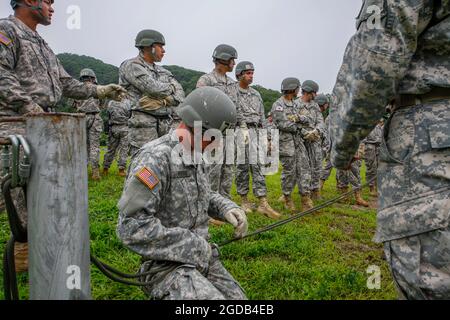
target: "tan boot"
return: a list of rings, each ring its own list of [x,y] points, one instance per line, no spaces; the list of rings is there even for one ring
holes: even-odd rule
[[[209,220],[209,224],[212,226],[217,226],[215,227],[222,226],[226,223],[224,222],[210,218]]]
[[[28,270],[28,243],[15,243],[14,249],[14,253],[15,267],[16,272],[27,272]]]
[[[246,213],[247,214],[252,213],[253,209],[253,204],[247,199],[249,198],[245,195],[241,196],[241,209],[245,211]]]
[[[255,210],[261,213],[262,213],[268,217],[274,219],[279,219],[281,216],[281,214],[280,214],[273,209],[269,204],[266,197],[262,197],[260,198],[259,199],[259,207]]]
[[[295,205],[290,195],[282,195],[284,196],[280,197],[279,201],[284,204],[286,210],[293,211],[295,211],[296,210]]]
[[[121,177],[126,177],[126,173],[125,169],[119,169],[119,171],[118,175]]]
[[[379,196],[377,194],[377,190],[376,186],[370,186],[369,188],[370,192],[370,196],[375,197]]]
[[[361,206],[368,207],[369,207],[369,203],[364,200],[361,195],[361,191],[357,191],[355,194],[355,196],[356,204]]]
[[[301,196],[302,204],[302,210],[303,212],[311,209],[314,208],[314,205],[312,200],[310,196],[311,195],[303,195]]]
[[[106,176],[109,174],[109,168],[103,168],[103,170],[102,174]]]
[[[311,199],[313,200],[317,200],[321,199],[321,195],[320,190],[313,190],[311,194]]]
[[[92,168],[92,180],[97,181],[98,181],[102,178],[100,178],[99,170],[98,168],[94,168],[93,170]]]

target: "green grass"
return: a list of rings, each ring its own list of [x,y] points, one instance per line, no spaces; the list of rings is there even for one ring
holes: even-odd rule
[[[259,236],[225,246],[221,251],[221,258],[225,266],[245,290],[249,299],[272,299],[287,300],[310,299],[377,299],[397,299],[393,282],[386,263],[383,259],[382,246],[372,242],[376,223],[376,212],[372,209],[363,210],[351,204],[331,207]],[[122,191],[123,179],[117,176],[117,167],[113,166],[108,177],[98,182],[89,181],[89,204],[91,247],[94,254],[104,261],[128,273],[135,273],[139,266],[140,258],[123,247],[115,234],[118,213],[116,205]],[[92,294],[94,299],[104,300],[117,299],[147,299],[139,288],[126,286],[110,281],[93,266],[91,272]],[[277,201],[281,194],[280,185],[280,174],[268,177],[269,202],[287,218],[288,214]],[[381,290],[369,290],[366,284],[368,276],[365,271],[372,265],[380,266],[382,274]],[[274,222],[259,214],[253,213],[248,216],[250,232]],[[228,226],[211,228],[213,242],[219,242],[229,239],[232,235],[232,228]],[[0,214],[0,245],[3,249],[9,236],[6,214]],[[336,197],[334,173],[324,187],[324,201]],[[19,277],[20,295],[23,300],[28,298],[28,277],[22,273]],[[296,191],[294,197],[295,204],[300,207],[300,199]],[[0,299],[3,299],[3,282],[0,278]],[[240,201],[233,186],[233,198],[238,204]],[[369,199],[367,189],[363,193],[365,200]]]

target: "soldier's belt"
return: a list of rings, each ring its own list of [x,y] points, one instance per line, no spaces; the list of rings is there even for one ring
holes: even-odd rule
[[[403,94],[398,97],[395,101],[395,105],[394,110],[407,107],[425,103],[432,101],[446,99],[450,99],[450,88],[434,88],[428,93],[420,95],[410,94]]]
[[[152,112],[148,111],[135,109],[136,110],[132,110],[132,112],[137,112],[146,114],[154,117],[158,119],[170,119],[171,117],[170,113],[166,114],[156,114]]]
[[[101,112],[81,112],[87,115],[93,115],[98,114]]]

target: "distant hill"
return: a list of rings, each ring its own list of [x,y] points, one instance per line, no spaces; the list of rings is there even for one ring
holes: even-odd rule
[[[80,71],[84,68],[89,68],[95,70],[99,84],[118,83],[118,67],[113,65],[107,64],[100,60],[89,56],[66,53],[57,55],[66,70],[72,77],[78,78]],[[172,72],[174,76],[180,83],[183,87],[187,95],[188,94],[195,89],[197,81],[204,73],[199,71],[188,69],[176,65],[172,65],[163,67]],[[259,91],[263,99],[266,115],[270,110],[273,103],[281,96],[280,92],[256,85],[254,88]],[[72,112],[70,105],[66,99],[63,99],[58,107],[60,111]]]

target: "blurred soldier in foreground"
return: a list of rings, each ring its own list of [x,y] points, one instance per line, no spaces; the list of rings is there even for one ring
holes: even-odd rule
[[[197,88],[208,86],[209,87],[214,87],[224,92],[235,104],[236,91],[235,81],[228,77],[227,73],[232,72],[235,65],[235,61],[238,57],[236,49],[231,46],[225,44],[221,44],[214,49],[213,56],[213,60],[215,67],[211,73],[203,75],[197,82]],[[211,165],[210,172],[211,186],[214,191],[217,191],[225,197],[231,198],[231,190],[233,179],[233,165],[227,164],[225,163],[226,159],[225,144],[223,156],[225,160],[221,163]]]
[[[236,121],[236,108],[232,101],[222,92],[215,88],[201,88],[193,91],[177,111],[182,121],[178,128],[166,135],[145,145],[136,155],[130,166],[129,173],[119,205],[120,214],[117,231],[119,237],[129,249],[141,255],[143,260],[141,272],[155,271],[152,275],[146,276],[144,280],[152,283],[143,289],[154,299],[183,300],[188,299],[246,299],[245,295],[240,286],[220,263],[218,247],[209,243],[208,216],[231,224],[236,228],[235,237],[243,237],[247,231],[246,213],[230,200],[211,190],[208,172],[203,165],[192,163],[192,157],[202,153],[211,142],[204,139],[200,130],[216,129],[222,132]],[[203,126],[194,130],[195,122]],[[186,154],[191,160],[185,160]]]
[[[130,114],[129,100],[121,102],[110,101],[107,108],[108,112],[108,124],[109,128],[108,145],[107,151],[104,158],[103,169],[103,174],[107,175],[110,167],[116,156],[118,153],[118,162],[119,176],[124,177],[126,176],[126,167],[129,150],[128,129],[128,122]]]
[[[91,98],[87,100],[75,100],[73,105],[77,112],[82,113],[86,115],[87,157],[88,166],[90,163],[92,170],[92,179],[97,181],[100,180],[99,170],[100,152],[100,140],[103,129],[103,121],[100,115],[101,101],[95,98]],[[94,71],[86,68],[80,71],[80,81],[84,83],[97,84],[97,78]]]
[[[236,66],[236,78],[240,82],[236,83],[237,121],[238,130],[236,145],[239,146],[239,140],[243,138],[245,146],[245,164],[237,164],[236,180],[237,192],[240,196],[242,200],[241,208],[247,213],[252,212],[253,206],[248,197],[249,190],[250,170],[252,174],[253,195],[258,198],[259,204],[256,211],[262,213],[271,218],[276,219],[280,217],[279,213],[272,209],[267,200],[267,190],[265,177],[262,172],[260,163],[250,164],[250,144],[257,147],[251,149],[256,153],[258,149],[258,129],[266,128],[266,121],[264,113],[264,107],[262,99],[258,91],[250,87],[253,82],[254,66],[251,62],[243,61]],[[249,130],[253,131],[256,140],[251,141]]]
[[[380,154],[378,185],[379,203],[378,222],[375,240],[384,243],[386,257],[401,295],[408,299],[450,299],[450,74],[450,1],[416,0],[381,1],[365,1],[357,22],[357,32],[349,42],[334,90],[336,101],[336,110],[332,112],[331,126],[333,142],[331,161],[337,168],[344,169],[348,168],[359,144],[374,128],[385,112],[385,106],[392,102],[392,115],[385,125]]]
[[[272,107],[273,123],[280,132],[279,144],[280,152],[280,161],[282,165],[281,184],[283,196],[278,200],[283,203],[288,210],[293,211],[297,210],[291,196],[296,184],[297,184],[301,195],[303,210],[311,209],[313,205],[310,195],[311,179],[311,172],[307,152],[301,133],[304,127],[309,123],[307,117],[299,114],[299,104],[295,99],[299,93],[301,84],[297,78],[287,78],[282,81],[281,89],[283,96],[276,101]]]
[[[54,0],[12,0],[11,5],[14,10],[14,15],[0,20],[0,117],[15,117],[30,114],[54,111],[56,105],[62,95],[75,99],[106,98],[120,99],[126,91],[117,85],[100,86],[80,82],[72,78],[64,69],[56,56],[45,41],[36,31],[38,24],[46,26],[50,25],[54,11],[52,7]],[[17,122],[13,123],[3,122],[0,126],[0,136],[5,137],[16,134],[25,135],[25,124]],[[15,189],[12,196],[19,214],[24,225],[26,225],[26,206],[24,194],[21,189]],[[16,252],[20,253],[16,258],[16,266],[18,271],[27,271],[27,244],[16,244]],[[0,196],[1,201],[3,204],[3,196]]]
[[[307,79],[302,85],[302,95],[300,103],[300,108],[299,110],[300,114],[308,118],[309,122],[308,126],[301,131],[301,135],[303,139],[307,151],[310,164],[311,176],[311,185],[310,187],[312,200],[320,198],[320,181],[322,169],[323,156],[322,153],[322,140],[325,135],[325,129],[324,120],[319,106],[314,100],[319,90],[319,85],[315,82]]]
[[[165,41],[164,37],[160,32],[153,30],[143,30],[137,34],[135,41],[135,46],[139,51],[139,55],[122,63],[119,70],[119,83],[129,91],[129,103],[131,107],[131,117],[128,122],[129,132],[130,153],[132,157],[144,144],[168,133],[172,125],[174,110],[184,99],[184,92],[182,87],[175,79],[171,72],[155,64],[161,62],[165,54]]]

